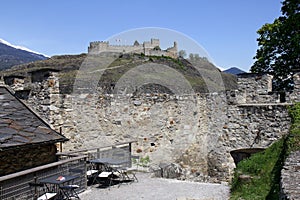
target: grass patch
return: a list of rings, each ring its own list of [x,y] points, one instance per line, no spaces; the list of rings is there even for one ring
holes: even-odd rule
[[[246,200],[277,199],[280,191],[279,184],[280,171],[281,171],[283,159],[285,138],[282,138],[269,147],[269,148],[262,152],[255,154],[248,159],[244,160],[240,162],[235,170],[234,178],[232,182],[231,193],[231,200],[238,200],[242,199]],[[247,175],[251,177],[251,179],[246,181],[240,179],[240,175]]]
[[[292,120],[292,123],[289,135],[279,140],[272,145],[264,151],[253,155],[249,158],[240,162],[237,166],[231,186],[231,200],[260,200],[265,199],[270,200],[279,199],[280,185],[279,187],[280,179],[280,173],[285,159],[289,154],[291,152],[295,151],[300,150],[300,103],[296,103],[295,105],[289,108],[289,112]],[[251,179],[247,181],[240,179],[240,175],[247,175],[251,177]]]
[[[296,103],[295,105],[289,108],[289,112],[292,120],[292,123],[290,132],[289,136],[287,140],[287,154],[288,154],[295,151],[299,151],[300,149],[300,103]]]

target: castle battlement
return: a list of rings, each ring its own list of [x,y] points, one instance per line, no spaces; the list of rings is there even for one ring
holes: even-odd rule
[[[175,41],[173,46],[168,48],[165,50],[161,50],[160,47],[160,43],[159,39],[155,39],[153,38],[149,41],[144,41],[141,45],[139,42],[135,41],[133,45],[110,45],[108,41],[98,41],[90,42],[90,46],[88,48],[88,53],[94,54],[98,54],[102,52],[124,53],[138,53],[138,54],[142,53],[146,55],[161,56],[169,56],[175,58],[179,57],[178,56],[177,51],[178,53],[177,44]]]

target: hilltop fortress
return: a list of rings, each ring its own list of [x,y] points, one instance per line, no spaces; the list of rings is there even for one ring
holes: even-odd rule
[[[108,41],[99,41],[91,42],[89,47],[88,48],[88,53],[95,54],[102,52],[124,53],[133,53],[142,54],[150,56],[168,56],[173,58],[177,58],[178,56],[177,51],[178,53],[177,44],[174,40],[174,44],[173,47],[170,47],[165,50],[161,50],[160,46],[160,42],[159,39],[153,39],[153,38],[149,41],[145,41],[141,44],[137,41],[135,41],[133,45],[110,45]]]

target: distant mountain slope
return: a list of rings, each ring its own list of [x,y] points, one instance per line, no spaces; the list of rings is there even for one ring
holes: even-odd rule
[[[39,60],[44,60],[48,58],[40,54],[35,53],[29,50],[24,50],[13,45],[11,45],[7,42],[3,40],[0,39],[0,70],[8,69],[12,67],[13,66]]]
[[[246,72],[236,67],[231,67],[233,68],[230,68],[226,70],[222,71],[229,74],[233,74],[236,75],[241,73],[245,73]]]

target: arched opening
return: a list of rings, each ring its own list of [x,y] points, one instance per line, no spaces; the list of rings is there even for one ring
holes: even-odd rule
[[[146,94],[167,94],[174,95],[174,92],[169,88],[165,86],[160,84],[150,83],[149,84],[145,84],[141,86],[134,91],[133,95]]]
[[[250,157],[251,155],[265,150],[264,148],[247,148],[243,149],[239,149],[231,151],[230,153],[234,160],[235,165],[236,165],[241,161]]]

